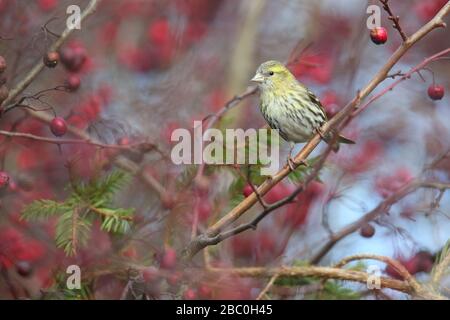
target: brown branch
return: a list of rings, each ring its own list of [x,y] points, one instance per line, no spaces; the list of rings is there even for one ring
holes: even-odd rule
[[[326,134],[343,123],[348,124],[351,114],[359,105],[362,99],[366,98],[381,82],[385,80],[392,68],[411,47],[434,29],[446,26],[442,19],[447,15],[450,10],[450,0],[432,19],[398,47],[385,64],[365,87],[365,88],[358,92],[357,96],[319,130],[324,134]],[[200,235],[196,238],[192,240],[184,250],[188,258],[192,258],[195,254],[206,246],[202,241],[206,238],[217,236],[223,229],[231,224],[243,215],[250,208],[258,201],[255,192],[247,197],[234,208],[214,224],[207,229],[205,235]],[[266,194],[270,189],[286,177],[290,172],[290,167],[287,165],[276,174],[259,186],[258,193],[262,196]],[[317,133],[303,148],[295,157],[295,166],[304,162],[309,155],[317,146],[321,140],[321,135]]]
[[[438,263],[433,272],[432,279],[432,283],[436,286],[438,286],[440,281],[444,275],[448,270],[448,268],[450,264],[450,250],[445,257]]]
[[[379,93],[370,98],[367,102],[355,111],[352,116],[356,116],[368,107],[372,103],[379,98],[395,88],[399,84],[403,81],[409,79],[415,72],[419,72],[428,64],[445,55],[450,53],[450,48],[441,51],[425,59],[420,63],[411,69],[405,74],[398,74],[400,73],[386,76],[393,78],[401,75],[401,77],[397,80],[384,89]]]
[[[311,264],[316,264],[342,239],[358,230],[365,224],[373,220],[382,214],[388,212],[391,206],[408,195],[420,188],[446,189],[450,189],[450,184],[447,184],[436,182],[421,181],[417,179],[414,179],[392,194],[383,201],[376,207],[354,222],[340,230],[339,232],[332,234],[329,240],[311,260]]]
[[[315,165],[312,171],[305,178],[301,185],[288,196],[268,206],[264,207],[264,210],[257,215],[250,221],[246,223],[241,224],[235,227],[228,230],[222,232],[213,237],[209,237],[204,234],[199,240],[199,245],[205,246],[214,245],[226,239],[250,229],[255,230],[260,221],[261,221],[268,215],[272,212],[292,202],[306,187],[317,175],[325,162],[326,159],[332,149],[332,142],[330,145],[321,157],[319,161]],[[185,252],[186,255],[189,256],[191,252]]]
[[[436,294],[416,281],[401,264],[394,260],[386,257],[367,254],[361,254],[359,255],[351,256],[341,261],[339,265],[332,267],[304,266],[296,267],[280,267],[272,268],[258,267],[236,268],[208,268],[206,271],[210,273],[223,275],[228,274],[241,277],[271,278],[268,284],[261,293],[267,293],[266,288],[269,288],[278,277],[313,277],[326,280],[331,279],[346,281],[352,281],[366,284],[372,275],[361,271],[342,269],[342,266],[354,260],[367,259],[372,259],[381,261],[392,265],[401,271],[405,278],[405,281],[398,280],[386,277],[380,277],[380,284],[381,288],[387,288],[391,289],[424,299],[442,300],[446,297]]]
[[[43,70],[45,66],[41,58],[40,57],[39,61],[28,73],[10,92],[8,97],[3,103],[3,105],[7,105],[11,103],[22,91],[26,89],[29,85],[39,74]],[[66,28],[61,35],[52,45],[49,49],[49,51],[57,51],[65,41],[72,33],[75,29]],[[98,5],[101,0],[91,0],[84,11],[81,14],[80,19],[80,23],[86,18],[90,15],[94,13]]]
[[[126,145],[105,144],[103,143],[97,142],[91,139],[71,139],[53,138],[41,136],[36,135],[28,133],[15,132],[0,130],[0,135],[5,136],[12,138],[23,138],[42,142],[59,145],[68,144],[82,144],[89,145],[102,148],[116,149],[125,150],[133,150],[137,148],[143,144],[139,143]],[[149,148],[151,148],[153,144],[143,143]]]
[[[399,33],[403,41],[407,41],[408,38],[402,29],[399,22],[400,18],[400,17],[393,14],[391,9],[388,3],[389,0],[380,0],[383,6],[383,9],[389,14],[388,19],[392,21],[393,23],[393,27],[398,30]]]
[[[440,300],[447,299],[439,294],[436,294],[428,288],[420,284],[408,271],[401,263],[393,259],[388,257],[370,254],[359,254],[351,256],[345,258],[335,265],[335,267],[340,268],[345,265],[353,261],[360,260],[364,260],[368,259],[381,261],[393,267],[403,278],[409,285],[415,295],[425,299]]]
[[[257,300],[262,300],[263,298],[267,293],[273,285],[275,282],[279,277],[279,275],[277,274],[272,276],[266,286],[261,291],[256,299]]]
[[[344,258],[333,267],[341,268],[349,263],[353,261],[360,260],[364,260],[368,259],[381,261],[393,267],[403,279],[409,283],[411,287],[418,289],[421,286],[417,282],[403,265],[399,262],[391,258],[387,257],[370,254],[357,254],[359,255],[354,255]]]
[[[362,283],[366,283],[370,275],[365,272],[329,267],[305,266],[299,267],[282,267],[272,268],[258,267],[236,268],[210,268],[207,271],[213,274],[223,275],[228,274],[241,277],[268,278],[278,275],[278,277],[314,277],[328,279],[332,279],[357,282]],[[411,294],[414,290],[407,282],[384,277],[380,277],[381,288],[389,288],[398,291]]]

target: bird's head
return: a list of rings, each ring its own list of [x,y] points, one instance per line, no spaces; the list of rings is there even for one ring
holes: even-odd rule
[[[264,90],[268,89],[277,90],[281,90],[287,87],[292,83],[296,82],[295,78],[287,68],[280,62],[272,60],[265,62],[259,66],[254,77],[250,80],[253,82],[256,82],[260,89]]]

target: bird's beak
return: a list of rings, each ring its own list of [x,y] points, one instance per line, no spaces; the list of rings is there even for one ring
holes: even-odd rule
[[[252,82],[261,83],[264,81],[264,77],[259,73],[255,73],[257,74],[251,79]]]

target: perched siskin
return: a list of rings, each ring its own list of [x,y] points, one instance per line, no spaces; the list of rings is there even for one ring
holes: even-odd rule
[[[260,65],[252,81],[258,83],[260,91],[260,110],[271,128],[277,129],[282,138],[292,143],[300,143],[308,141],[320,128],[327,120],[326,114],[320,101],[313,93],[300,83],[296,79],[286,67],[281,63],[277,61],[268,61]],[[355,142],[342,136],[338,136],[337,142],[351,144]],[[323,139],[328,142],[332,139],[334,133],[328,133]],[[338,143],[334,148],[335,152],[338,147]]]

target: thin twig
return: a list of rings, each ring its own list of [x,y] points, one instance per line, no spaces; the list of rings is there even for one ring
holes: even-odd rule
[[[393,23],[393,27],[398,30],[399,33],[401,37],[404,42],[408,40],[408,38],[402,29],[399,22],[400,18],[398,15],[394,15],[388,3],[389,0],[380,0],[380,1],[383,5],[383,9],[389,14],[388,19],[392,21]]]
[[[446,184],[438,182],[421,181],[417,179],[414,179],[389,196],[376,207],[348,226],[333,234],[331,236],[327,243],[321,248],[311,260],[311,264],[316,264],[342,239],[358,230],[365,224],[373,220],[382,214],[388,212],[391,206],[408,195],[420,188],[430,188],[435,189],[450,188],[450,184]]]

